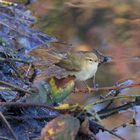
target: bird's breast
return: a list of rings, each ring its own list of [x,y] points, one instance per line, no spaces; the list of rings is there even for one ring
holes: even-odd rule
[[[93,78],[91,77],[95,76],[95,74],[97,70],[98,64],[96,65],[97,64],[93,65],[87,65],[85,68],[84,66],[82,70],[81,68],[81,71],[75,73],[76,79],[78,81],[86,81],[88,79]]]

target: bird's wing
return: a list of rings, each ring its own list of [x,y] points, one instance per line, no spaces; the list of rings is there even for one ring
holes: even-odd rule
[[[81,69],[81,63],[78,62],[81,60],[76,60],[81,58],[77,58],[75,54],[73,55],[68,55],[64,58],[59,61],[56,65],[61,67],[62,68],[63,68],[69,71],[80,71]]]

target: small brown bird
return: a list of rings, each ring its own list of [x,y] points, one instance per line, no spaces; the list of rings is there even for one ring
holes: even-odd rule
[[[76,80],[79,81],[86,81],[86,80],[91,78],[96,75],[95,74],[98,68],[99,60],[95,54],[91,52],[71,52],[73,53],[69,53],[59,61],[56,65],[60,66],[62,68],[66,69],[69,73],[70,75],[74,75],[76,76]]]
[[[85,81],[93,77],[94,77],[94,85],[95,83],[95,75],[98,68],[98,66],[100,62],[100,60],[95,53],[91,52],[72,52],[68,53],[65,57],[64,55],[59,62],[55,64],[58,66],[67,70],[69,74],[69,75],[73,75],[75,76],[77,81]]]
[[[97,52],[97,54],[93,52],[82,52],[84,51],[75,52],[71,51],[67,53],[61,53],[54,51],[49,51],[42,48],[35,50],[29,54],[37,57],[37,56],[46,62],[46,60],[50,61],[52,63],[50,66],[54,64],[59,67],[66,70],[67,74],[68,75],[72,75],[76,77],[76,81],[85,81],[93,77],[94,87],[95,85],[95,75],[98,68],[98,66],[101,62],[101,58],[100,60]],[[48,76],[53,75],[53,70],[55,69],[49,68],[47,74],[48,72]],[[55,75],[57,73],[58,71],[54,74]],[[46,72],[45,73],[46,75]],[[65,73],[64,74],[65,76]]]

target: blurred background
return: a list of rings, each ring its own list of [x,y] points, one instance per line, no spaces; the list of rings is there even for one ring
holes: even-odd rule
[[[97,74],[97,80],[100,85],[106,85],[115,84],[118,80],[128,78],[134,78],[138,76],[139,70],[139,59],[140,53],[139,49],[140,45],[140,0],[103,0],[105,1],[99,0],[34,0],[28,7],[38,19],[37,25],[33,25],[34,28],[37,28],[48,34],[56,37],[60,40],[72,44],[72,48],[76,50],[82,50],[86,51],[89,50],[93,50],[93,48],[96,48],[104,54],[113,57],[116,63],[111,64],[104,66],[100,68]],[[70,47],[69,45],[64,47]],[[60,45],[57,44],[59,48]]]
[[[97,72],[96,81],[100,87],[105,86],[111,86],[120,81],[127,79],[133,79],[138,82],[140,73],[139,71],[140,67],[140,18],[140,0],[18,0],[14,2],[20,2],[26,4],[28,8],[32,11],[33,15],[37,17],[37,23],[32,27],[42,31],[49,35],[57,37],[60,41],[67,42],[73,46],[65,45],[66,48],[72,47],[73,50],[80,50],[87,51],[92,50],[95,48],[97,49],[105,55],[112,57],[112,63],[101,66]],[[128,140],[139,140],[140,135],[139,133],[139,127],[131,127],[117,129],[118,133],[125,137]],[[93,101],[92,96],[90,95],[84,95],[80,96],[76,95],[77,96],[72,97],[71,102],[78,102],[82,104],[86,104]],[[106,133],[99,133],[98,136],[100,140],[108,139],[109,140],[116,140],[118,139]],[[134,90],[129,91],[130,94],[134,93],[138,94],[139,90],[138,89]],[[55,46],[59,47],[63,44],[55,44]],[[112,123],[111,121],[108,123]]]

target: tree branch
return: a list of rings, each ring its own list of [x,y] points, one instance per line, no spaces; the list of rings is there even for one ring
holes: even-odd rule
[[[23,107],[27,108],[31,107],[40,108],[44,108],[54,111],[61,112],[61,110],[59,110],[45,104],[38,104],[28,103],[14,102],[0,102],[0,106],[5,107],[13,107],[22,108]],[[63,110],[62,111],[63,113]]]
[[[99,104],[112,100],[124,98],[135,98],[140,97],[140,95],[119,95],[121,96],[107,98],[105,99],[101,99],[89,104],[84,107],[84,109],[89,110],[90,109],[95,105]]]
[[[15,85],[9,83],[4,81],[0,80],[0,84],[3,85],[7,86],[17,91],[19,91],[25,93],[32,94],[32,92],[24,89]]]
[[[91,88],[90,89],[91,92],[98,91],[104,91],[117,90],[128,88],[140,88],[140,82],[137,82],[139,83],[135,83],[130,85],[118,85],[107,87]],[[82,89],[76,89],[75,93],[80,93],[78,92],[82,93],[89,92],[89,89],[84,88]]]

